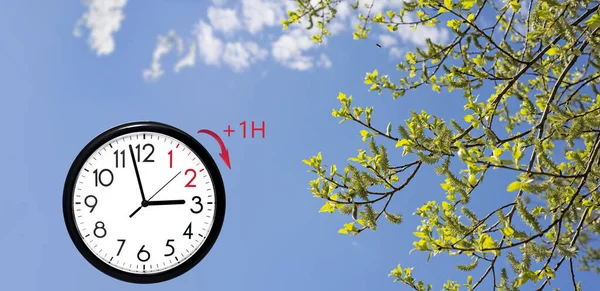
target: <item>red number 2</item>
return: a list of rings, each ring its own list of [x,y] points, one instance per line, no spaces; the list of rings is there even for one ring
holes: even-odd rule
[[[194,169],[188,169],[185,171],[185,175],[187,175],[190,170],[193,174],[193,176],[190,180],[185,186],[186,187],[196,187],[196,185],[195,184],[191,184],[196,177],[196,173]]]

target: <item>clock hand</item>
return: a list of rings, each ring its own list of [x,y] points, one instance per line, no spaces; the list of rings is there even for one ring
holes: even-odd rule
[[[136,175],[138,183],[139,189],[140,187],[140,191],[142,198],[142,202],[144,202],[146,201],[142,185],[140,177],[138,168],[136,163],[133,149],[131,145],[129,145],[130,152],[131,154],[132,160]]]
[[[141,206],[140,206],[128,217],[132,218],[142,207],[147,207],[152,202],[148,200],[150,200],[154,197],[163,189],[182,172],[180,171],[173,177],[162,187],[153,195],[147,200],[145,200],[143,194],[143,190],[142,192],[142,196],[144,200],[142,201]],[[155,201],[159,203],[159,204],[154,204],[157,205],[178,204],[184,204],[185,202],[184,200],[166,200],[169,202],[165,204],[160,204],[162,202],[160,201]],[[175,201],[178,203],[170,203],[170,201]],[[139,178],[139,173],[138,176],[138,182],[140,181]],[[141,190],[141,181],[139,184]],[[137,166],[136,169],[136,174],[138,173],[137,170]],[[135,159],[134,161],[134,166],[135,164]],[[130,145],[130,149],[132,149],[131,147]],[[179,202],[183,201],[183,203]]]
[[[179,172],[173,177],[163,186],[153,195],[148,199],[148,201],[152,199],[154,197],[164,188],[173,180],[181,173],[181,171]]]
[[[185,200],[162,200],[158,201],[148,201],[147,205],[149,206],[160,205],[170,205],[185,204]]]
[[[132,218],[140,209],[141,211],[142,206],[139,206],[129,217]]]

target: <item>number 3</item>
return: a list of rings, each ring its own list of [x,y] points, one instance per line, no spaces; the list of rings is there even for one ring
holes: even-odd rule
[[[201,199],[199,196],[195,196],[191,199],[194,201],[196,200],[198,201],[194,203],[200,206],[200,209],[197,211],[196,211],[192,208],[190,208],[191,212],[196,213],[194,214],[200,213],[203,209],[203,205],[201,203]]]

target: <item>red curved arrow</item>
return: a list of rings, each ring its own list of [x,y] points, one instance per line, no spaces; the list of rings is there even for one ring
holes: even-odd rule
[[[229,155],[227,148],[226,148],[224,143],[220,137],[214,132],[207,129],[203,129],[198,131],[198,133],[205,133],[211,136],[215,139],[216,139],[219,144],[221,151],[220,156],[228,167],[229,168],[231,169],[231,167]]]

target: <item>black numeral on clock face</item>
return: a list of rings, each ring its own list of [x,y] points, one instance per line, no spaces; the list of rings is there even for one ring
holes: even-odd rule
[[[150,151],[142,162],[154,162],[154,160],[150,158],[154,152],[154,147],[153,145],[148,143],[148,144],[143,145],[143,147],[140,146],[140,144],[136,145],[135,147],[137,151],[137,161],[140,162],[141,156],[141,150],[146,151],[148,147]]]
[[[121,167],[124,168],[125,168],[125,150],[123,150],[120,152],[117,151],[119,150],[115,150],[113,153],[115,156],[115,167],[118,168],[119,168],[119,164],[121,164]],[[121,163],[119,163],[119,154],[121,157]]]
[[[94,235],[98,238],[102,238],[106,236],[107,232],[105,228],[105,224],[101,221],[99,221],[95,223]]]
[[[150,258],[150,253],[148,251],[144,250],[145,245],[143,245],[139,251],[137,255],[137,257],[141,262],[145,262],[149,260]]]
[[[113,173],[108,169],[104,169],[99,172],[98,173],[98,169],[97,169],[93,171],[93,172],[95,176],[95,186],[98,187],[98,183],[99,184],[105,187],[109,186],[113,183],[114,177]]]
[[[121,242],[121,244],[117,253],[116,256],[119,256],[122,249],[124,245],[126,240],[124,239],[118,239],[117,241]]]
[[[91,208],[90,211],[90,213],[92,213],[97,204],[97,198],[93,195],[89,195],[84,199],[84,203],[86,206]]]
[[[199,206],[199,209],[195,210],[192,208],[190,208],[191,212],[196,214],[200,213],[203,209],[203,206],[201,202],[201,198],[198,196],[194,196],[192,199],[192,201],[196,201],[193,203]]]
[[[175,251],[175,248],[169,243],[174,242],[174,239],[168,239],[166,243],[166,247],[170,248],[170,253],[165,254],[164,256],[167,257],[173,255]]]
[[[190,240],[193,234],[192,231],[192,224],[190,221],[190,223],[187,227],[184,233],[183,234],[184,236],[188,236],[188,237]]]

